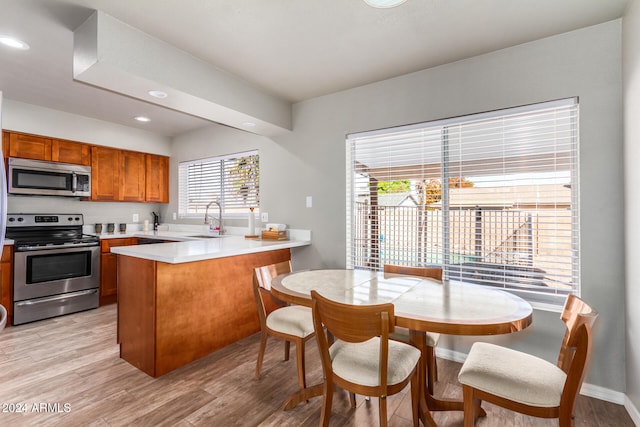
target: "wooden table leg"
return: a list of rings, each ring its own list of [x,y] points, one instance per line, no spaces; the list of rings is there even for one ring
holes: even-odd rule
[[[290,395],[283,405],[283,410],[289,410],[294,408],[299,404],[308,400],[314,397],[322,396],[323,392],[323,383],[321,383],[301,390],[299,390],[291,395]]]
[[[425,362],[426,358],[424,354],[424,349],[426,345],[426,333],[419,331],[410,331],[410,339],[412,344],[421,350],[423,354],[422,359],[419,366],[419,370],[421,397],[420,407],[421,417],[425,425],[435,425],[429,411],[463,411],[463,401],[450,399],[438,398],[428,392],[426,385],[426,369],[428,369]],[[486,412],[480,407],[480,416],[485,416]],[[429,416],[423,418],[422,414],[426,412]],[[433,424],[428,424],[425,419],[430,423],[433,422]]]
[[[424,354],[423,354],[418,364],[418,377],[420,394],[419,411],[419,416],[424,426],[436,427],[437,425],[430,412],[430,408],[424,396],[429,395],[426,383],[426,366]],[[426,344],[426,334],[423,332],[410,330],[410,340],[412,344],[422,352]]]

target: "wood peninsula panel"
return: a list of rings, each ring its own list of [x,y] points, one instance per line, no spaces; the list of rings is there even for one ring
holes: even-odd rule
[[[120,345],[120,357],[144,372],[155,377],[155,370],[156,356],[154,351],[155,343],[155,288],[156,262],[154,261],[117,255],[118,261],[118,276],[119,292],[117,333]]]
[[[290,260],[290,249],[272,251],[179,264],[171,264],[118,255],[118,299],[119,311],[118,326],[122,358],[153,377],[160,376],[259,331],[259,323],[252,288],[252,276],[254,267]]]

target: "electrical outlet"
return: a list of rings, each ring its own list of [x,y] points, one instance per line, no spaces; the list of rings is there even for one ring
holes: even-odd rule
[[[135,213],[134,215],[133,213],[133,222],[138,222],[139,220],[139,214]]]
[[[307,208],[311,208],[312,206],[312,196],[307,196],[306,199],[306,206]]]
[[[269,217],[267,212],[262,212],[261,215],[261,221],[263,222],[267,222],[269,221]]]
[[[173,220],[177,220],[177,213],[175,212],[172,213],[172,218]]]

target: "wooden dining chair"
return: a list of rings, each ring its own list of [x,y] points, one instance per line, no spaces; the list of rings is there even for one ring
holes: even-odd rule
[[[426,374],[426,381],[428,390],[430,394],[434,394],[435,381],[437,381],[437,365],[435,351],[440,335],[439,333],[432,333],[430,332],[426,334],[426,347],[421,349],[427,369]],[[418,276],[431,278],[442,281],[443,271],[441,267],[411,267],[388,264],[385,264],[383,268],[385,273],[391,273]],[[390,338],[396,340],[409,343],[409,333],[408,329],[396,327],[396,332],[390,335]]]
[[[303,390],[306,386],[305,367],[305,343],[315,335],[311,309],[303,306],[289,306],[275,298],[271,293],[271,282],[273,278],[280,274],[291,272],[291,264],[289,260],[280,263],[263,266],[254,269],[253,286],[261,330],[261,338],[255,376],[259,379],[268,336],[275,337],[284,340],[284,361],[289,360],[290,346],[291,341],[295,344],[299,387]]]
[[[464,410],[464,427],[472,427],[479,415],[481,401],[483,400],[523,414],[544,418],[558,418],[560,427],[574,426],[574,410],[576,397],[580,389],[590,356],[592,343],[592,327],[598,313],[578,297],[572,294],[567,297],[561,317],[567,328],[559,353],[557,365],[529,354],[487,343],[478,342],[474,343],[459,373],[459,380],[463,388]]]
[[[334,385],[350,392],[366,396],[378,397],[380,425],[387,426],[387,409],[386,398],[403,390],[410,381],[411,387],[413,425],[418,426],[419,387],[417,366],[421,355],[420,351],[411,345],[389,340],[389,333],[394,331],[394,308],[392,303],[357,306],[335,302],[323,297],[318,292],[311,290],[314,325],[322,363],[324,377],[321,425],[328,426],[330,420]],[[330,345],[330,335],[333,339]]]

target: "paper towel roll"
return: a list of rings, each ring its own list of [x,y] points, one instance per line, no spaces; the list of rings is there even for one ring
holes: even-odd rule
[[[255,231],[255,216],[252,208],[250,212],[249,211],[248,226],[248,231],[247,235],[254,235]]]

